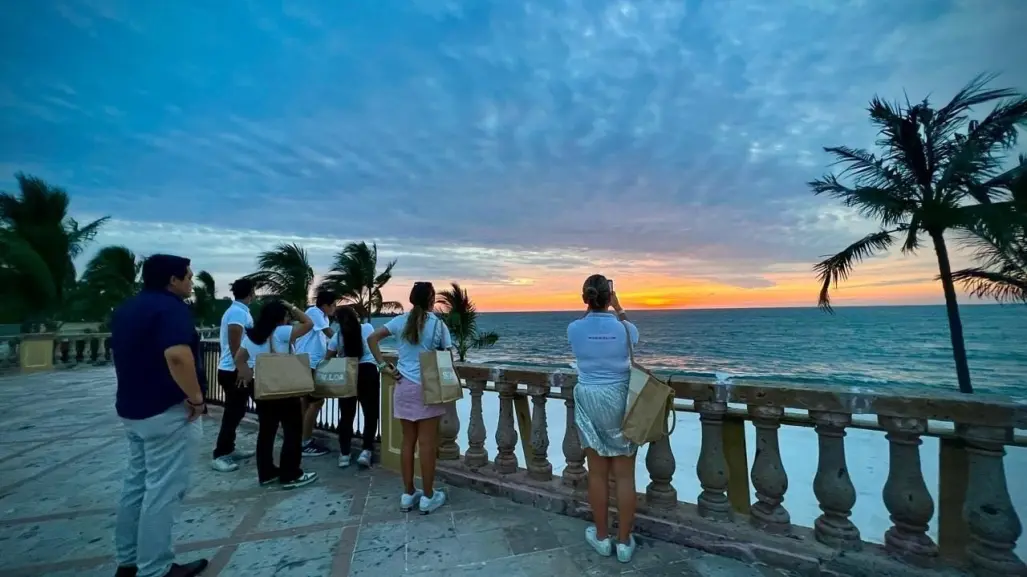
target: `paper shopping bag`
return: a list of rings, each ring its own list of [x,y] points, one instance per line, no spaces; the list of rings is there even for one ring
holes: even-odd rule
[[[455,369],[451,352],[447,350],[443,351],[434,351],[422,351],[419,356],[421,372],[421,382],[423,394],[423,402],[427,405],[437,405],[456,401],[463,397],[463,392],[459,378]]]
[[[347,398],[357,396],[357,383],[359,363],[359,359],[355,357],[336,357],[321,362],[317,367],[314,378],[314,396],[324,398]]]
[[[259,400],[269,400],[307,395],[314,392],[314,383],[309,364],[309,355],[305,353],[301,354],[289,354],[263,353],[256,356],[254,370],[254,399]]]

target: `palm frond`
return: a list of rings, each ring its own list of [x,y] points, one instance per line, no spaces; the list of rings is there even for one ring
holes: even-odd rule
[[[833,310],[830,303],[829,291],[832,284],[837,287],[840,282],[846,280],[855,265],[878,252],[887,250],[894,242],[893,235],[899,230],[883,230],[866,236],[835,255],[822,261],[813,267],[822,286],[818,301],[818,306],[829,313]]]
[[[273,249],[260,254],[257,260],[257,271],[245,277],[253,282],[256,290],[264,296],[271,296],[285,300],[297,306],[303,307],[307,305],[315,275],[308,258],[307,251],[297,244],[280,244]]]
[[[970,295],[982,299],[990,299],[1000,302],[1021,302],[1027,305],[1027,269],[1020,269],[1018,276],[1015,271],[1008,274],[987,270],[983,268],[977,267],[957,271],[952,274],[953,280],[961,284]]]

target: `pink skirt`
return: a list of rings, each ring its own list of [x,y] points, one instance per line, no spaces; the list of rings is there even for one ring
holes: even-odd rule
[[[394,390],[393,397],[393,416],[397,419],[411,421],[419,421],[443,416],[445,412],[445,405],[424,405],[423,400],[423,394],[421,385],[404,377],[400,377]]]

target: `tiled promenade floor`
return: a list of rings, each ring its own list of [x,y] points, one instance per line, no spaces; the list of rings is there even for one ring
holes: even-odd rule
[[[561,577],[618,575],[675,576],[745,576],[776,575],[774,571],[656,541],[642,540],[634,561],[626,566],[594,555],[582,541],[585,522],[453,488],[448,506],[432,515],[403,514],[397,510],[398,478],[387,471],[359,472],[334,468],[335,455],[305,460],[305,467],[322,475],[317,484],[291,492],[257,486],[253,463],[246,463],[237,473],[215,473],[206,464],[219,421],[209,417],[205,422],[205,442],[197,447],[192,486],[175,530],[179,561],[206,556],[212,565],[203,575],[228,577],[419,576]],[[111,577],[115,510],[126,449],[118,419],[113,412],[114,381],[111,368],[99,368],[26,376],[0,376],[0,576]],[[254,443],[251,429],[240,428],[243,444]]]

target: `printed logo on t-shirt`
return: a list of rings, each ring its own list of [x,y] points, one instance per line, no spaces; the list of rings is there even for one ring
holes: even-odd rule
[[[598,341],[612,341],[617,340],[620,336],[613,334],[593,334],[587,336],[587,340]]]

